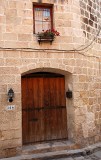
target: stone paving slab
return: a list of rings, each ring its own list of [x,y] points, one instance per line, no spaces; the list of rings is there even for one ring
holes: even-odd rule
[[[82,156],[74,158],[74,160],[84,160],[84,158],[85,157]]]
[[[63,158],[57,158],[55,159],[51,158],[53,159],[47,158],[47,160],[101,160],[101,156],[99,155],[101,155],[101,151],[98,152],[93,154],[94,155],[86,156],[87,157],[79,156],[78,158],[78,156],[74,158],[75,157]],[[30,157],[26,156],[17,156],[19,157],[6,158],[0,159],[1,160],[34,160],[32,159],[36,157],[28,156]],[[46,158],[44,159],[43,157],[43,160],[46,160]]]
[[[60,160],[75,160],[71,157],[69,158],[61,158]],[[54,160],[58,160],[59,159],[52,159]]]
[[[95,156],[96,156],[96,157],[101,159],[101,151],[98,151],[92,154]]]

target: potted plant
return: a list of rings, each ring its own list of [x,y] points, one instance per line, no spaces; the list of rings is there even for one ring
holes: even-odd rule
[[[39,42],[46,41],[47,43],[47,41],[51,43],[52,43],[53,39],[54,41],[55,36],[60,36],[60,34],[57,30],[51,29],[52,30],[48,29],[50,30],[42,30],[42,32],[38,32],[38,34],[37,35],[39,44],[41,43]]]

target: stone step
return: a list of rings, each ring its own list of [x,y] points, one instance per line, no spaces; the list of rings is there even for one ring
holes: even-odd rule
[[[93,153],[93,155],[99,157],[97,158],[101,157],[101,143],[96,143],[98,144],[95,144],[91,146],[89,146],[85,148],[79,149],[70,150],[66,149],[68,150],[55,151],[43,153],[37,153],[31,154],[27,155],[29,154],[24,154],[14,157],[0,159],[1,160],[58,160],[62,158],[65,159],[63,158],[68,159],[72,159],[74,158],[72,157],[77,157],[76,159],[78,160],[79,159],[78,156],[79,156],[81,160],[83,155],[84,156],[89,155]],[[28,146],[25,147],[27,151],[27,148]],[[96,154],[94,153],[92,152],[96,152]],[[72,158],[70,158],[71,156]]]
[[[34,154],[26,155],[21,155],[14,157],[7,158],[1,159],[0,160],[57,160],[55,159],[59,160],[61,158],[67,158],[72,156],[81,155],[83,152],[84,151],[79,149],[77,150],[68,150],[58,151],[43,153]]]
[[[56,142],[51,142],[47,143],[37,144],[31,145],[23,146],[22,150],[22,154],[29,154],[27,155],[31,154],[44,153],[57,151],[68,150],[73,150],[81,148],[79,147],[80,146],[69,141],[60,141]]]
[[[55,142],[51,141],[53,142],[45,143],[31,145],[27,145],[22,147],[22,151],[21,155],[14,157],[6,158],[2,160],[45,160],[58,159],[68,157],[76,153],[77,155],[77,150],[79,150],[79,145],[73,143],[69,141],[56,141],[58,142],[54,141]]]
[[[33,154],[27,155],[22,155],[21,159],[19,160],[51,160],[55,159],[59,160],[61,158],[67,158],[71,156],[79,155],[82,153],[81,149],[79,153],[79,150],[74,150],[76,151],[72,150],[71,151],[65,150],[61,150],[63,151],[56,151],[44,153]]]

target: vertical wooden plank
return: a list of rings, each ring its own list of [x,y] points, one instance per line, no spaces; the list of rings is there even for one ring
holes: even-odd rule
[[[23,137],[23,143],[27,143],[29,138],[28,135],[28,115],[27,108],[28,110],[27,105],[28,101],[27,100],[28,96],[27,98],[28,95],[26,94],[27,90],[27,78],[22,78],[22,125],[23,135],[22,133]]]
[[[43,79],[42,78],[38,78],[34,77],[36,78],[32,78],[33,84],[33,96],[32,94],[33,98],[33,108],[32,123],[32,132],[33,130],[32,135],[31,141],[33,142],[42,141],[43,139],[43,124],[42,115],[42,111],[43,110],[39,109],[43,107],[43,92],[42,94],[43,90],[43,86],[42,88],[43,83]]]
[[[29,142],[32,142],[33,138],[33,120],[32,122],[33,116],[33,112],[34,114],[33,107],[33,79],[32,78],[28,78],[28,91],[27,89],[28,95],[28,99],[27,97],[28,101],[28,105],[27,103],[28,107],[27,105],[28,109],[28,123],[29,121],[28,126],[29,138]]]
[[[40,118],[40,127],[39,125],[40,129],[40,133],[39,138],[40,136],[40,141],[44,141],[45,140],[44,131],[44,124],[45,126],[44,121],[44,108],[43,110],[44,106],[44,90],[43,81],[43,77],[40,77],[39,80],[40,80],[39,91],[40,93],[39,94],[40,104],[39,105],[41,109],[40,112],[40,116],[39,114]]]
[[[34,142],[38,141],[38,139],[40,131],[38,127],[39,125],[39,119],[38,112],[37,108],[39,108],[39,100],[40,102],[38,94],[39,85],[39,81],[37,77],[31,79],[33,79],[33,92],[34,90],[33,97],[34,100],[33,105],[34,103],[33,107],[34,111],[33,110],[34,115],[33,113],[33,120],[34,118],[38,120],[36,121],[32,121],[33,125],[33,137],[32,141],[36,141]]]
[[[43,109],[44,113],[44,134],[45,138],[44,136],[45,140],[49,140],[50,138],[50,125],[51,127],[50,122],[50,113],[48,107],[49,109],[50,103],[50,88],[49,79],[48,78],[44,78],[44,111]]]
[[[43,95],[44,97],[43,91],[44,93],[43,86],[43,79],[44,78],[41,77],[37,78],[37,82],[36,80],[37,83],[37,87],[38,85],[37,90],[37,94],[36,101],[37,99],[37,104],[36,108],[40,109],[38,110],[36,110],[36,114],[38,118],[37,127],[35,135],[37,135],[37,137],[36,141],[43,141],[44,139],[44,129],[43,114],[43,106],[44,108],[43,101]]]
[[[55,78],[50,78],[50,84],[51,88],[50,86],[51,90],[50,88],[51,93],[51,97],[50,102],[51,100],[51,106],[49,106],[53,108],[53,109],[50,110],[51,114],[51,126],[52,124],[51,129],[51,138],[53,139],[57,139],[57,131],[58,133],[57,129],[58,125],[57,120],[57,110],[55,109],[54,108],[57,107],[56,92],[57,92],[56,83],[56,79],[58,78],[53,77]]]
[[[24,143],[26,139],[26,135],[25,137],[24,133],[26,130],[26,122],[24,125],[24,121],[26,116],[26,112],[24,112],[25,106],[25,94],[26,96],[25,91],[25,86],[26,88],[25,84],[25,80],[24,77],[21,81],[22,91],[22,129],[23,133],[22,131],[23,143]]]
[[[66,138],[67,136],[67,112],[66,108],[62,108],[61,113],[61,134],[62,138]],[[66,106],[65,93],[65,79],[64,78],[60,78],[60,83],[61,95],[59,96],[63,97],[61,99],[60,105],[62,106]]]
[[[56,95],[56,105],[57,107],[61,107],[61,102],[60,104],[61,100],[61,97],[62,99],[61,94],[60,82],[60,78],[56,78],[56,92],[57,90]],[[59,109],[56,109],[56,113],[57,123],[57,139],[61,139],[61,108],[57,108]]]

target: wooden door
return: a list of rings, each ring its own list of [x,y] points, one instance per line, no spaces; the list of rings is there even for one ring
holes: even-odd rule
[[[44,141],[52,140],[61,139],[67,138],[67,119],[65,96],[65,81],[64,77],[59,75],[46,73],[40,74],[35,74],[22,77],[22,122],[23,138],[23,142],[24,144],[29,143]]]

